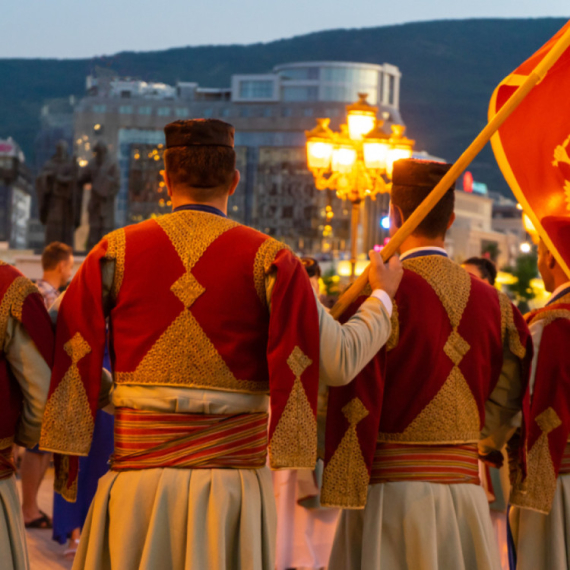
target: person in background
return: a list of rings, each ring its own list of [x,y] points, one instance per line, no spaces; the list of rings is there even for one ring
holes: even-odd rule
[[[321,270],[319,265],[317,261],[310,257],[302,257],[301,261],[309,277],[310,283],[315,293],[319,298],[320,292],[320,287],[319,282],[321,275]]]
[[[25,450],[21,461],[20,474],[22,486],[22,510],[26,528],[40,528],[47,529],[52,528],[52,522],[48,515],[40,510],[37,500],[39,489],[51,459],[51,453],[40,451],[37,445],[31,449]],[[72,248],[62,242],[53,242],[46,246],[42,254],[42,265],[43,273],[42,278],[35,283],[42,296],[46,310],[54,303],[60,294],[60,289],[68,283],[71,277],[74,261]]]
[[[538,268],[547,290],[552,295],[544,308],[533,311],[525,316],[533,338],[534,352],[530,382],[531,397],[530,418],[526,432],[527,476],[523,487],[517,478],[510,499],[511,507],[509,518],[517,570],[556,570],[568,568],[570,560],[570,515],[567,507],[570,494],[570,379],[570,356],[568,349],[570,342],[570,275],[541,239],[538,245]],[[568,266],[570,254],[563,249],[570,231],[570,222],[561,220],[555,243]]]
[[[472,257],[463,262],[462,267],[469,273],[488,283],[494,287],[497,274],[497,269],[494,263],[489,259],[482,257]]]
[[[0,312],[3,316],[0,328],[0,568],[10,570],[29,570],[29,564],[23,518],[14,474],[16,470],[12,451],[14,443],[23,447],[33,447],[39,440],[43,415],[49,389],[54,343],[53,330],[41,296],[34,284],[13,267],[0,261]]]

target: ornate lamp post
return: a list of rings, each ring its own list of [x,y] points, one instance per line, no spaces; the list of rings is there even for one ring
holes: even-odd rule
[[[339,132],[334,132],[329,128],[330,118],[317,118],[317,126],[312,130],[306,132],[308,166],[314,176],[316,188],[320,190],[330,189],[336,191],[336,195],[343,200],[349,199],[352,204],[351,231],[351,282],[355,276],[360,203],[368,196],[373,200],[380,194],[389,192],[391,185],[387,180],[391,178],[393,163],[398,159],[411,157],[414,141],[404,137],[405,127],[402,125],[392,125],[392,135],[384,133],[381,128],[384,122],[376,118],[378,108],[369,104],[366,100],[368,94],[360,93],[358,102],[347,106],[347,123],[342,125]]]

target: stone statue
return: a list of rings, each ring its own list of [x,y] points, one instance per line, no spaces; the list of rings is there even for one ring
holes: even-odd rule
[[[36,181],[36,187],[39,209],[39,216],[41,223],[45,225],[45,244],[58,241],[74,247],[74,231],[79,226],[81,213],[81,190],[77,183],[78,171],[76,158],[68,154],[68,144],[63,140],[58,142],[55,155],[45,163]]]
[[[100,141],[93,146],[94,157],[82,170],[79,177],[80,185],[91,183],[91,195],[88,206],[89,227],[88,244],[88,250],[92,249],[105,235],[115,229],[115,199],[119,189],[119,167],[109,154],[106,144]]]

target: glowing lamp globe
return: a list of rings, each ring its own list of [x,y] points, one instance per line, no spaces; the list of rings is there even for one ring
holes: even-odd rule
[[[333,147],[332,143],[319,140],[312,141],[310,139],[307,143],[307,158],[309,169],[313,170],[324,169],[328,169],[330,166],[333,153]]]
[[[357,141],[362,139],[376,127],[376,115],[378,108],[371,105],[366,101],[368,93],[358,93],[359,101],[351,105],[347,105],[347,118],[348,132],[350,139]]]
[[[357,159],[357,151],[353,148],[340,146],[334,149],[332,155],[332,171],[336,173],[346,174],[351,172]]]

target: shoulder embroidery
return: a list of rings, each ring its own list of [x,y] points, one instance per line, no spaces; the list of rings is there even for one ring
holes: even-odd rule
[[[11,315],[19,321],[22,320],[23,305],[28,295],[35,293],[41,295],[36,285],[24,276],[17,276],[8,288],[0,303],[0,346],[3,346],[8,321]]]
[[[118,294],[121,287],[124,276],[125,266],[126,242],[126,236],[124,228],[121,228],[112,232],[106,236],[108,243],[108,248],[104,259],[115,260],[115,271],[111,293],[113,298],[117,299]]]
[[[316,462],[317,422],[301,381],[301,377],[305,370],[312,364],[312,360],[305,355],[297,345],[287,360],[287,364],[295,376],[295,380],[285,407],[273,434],[269,446],[269,455],[272,468],[308,468],[313,469]]]
[[[395,299],[392,301],[393,305],[391,320],[391,334],[386,344],[387,351],[391,351],[398,345],[399,341],[399,318],[398,307]]]
[[[528,466],[528,475],[524,482],[516,484],[511,494],[510,502],[515,505],[528,508],[546,514],[550,512],[556,489],[557,481],[556,475],[550,452],[548,440],[548,434],[559,426],[562,422],[553,408],[549,407],[534,419],[540,428],[542,433],[529,451],[527,460]]]
[[[356,429],[359,422],[369,415],[369,412],[359,398],[355,398],[342,408],[342,412],[348,421],[349,426],[339,445],[324,470],[323,477],[323,484],[321,501],[323,505],[344,508],[361,508],[365,506],[369,481],[369,475],[359,442]]]
[[[254,263],[254,282],[257,293],[263,305],[267,304],[265,284],[265,277],[279,252],[284,249],[290,249],[286,245],[272,238],[267,238],[262,244],[257,251]]]
[[[503,341],[503,345],[508,341],[509,348],[513,354],[521,359],[525,358],[526,352],[526,348],[522,345],[518,331],[514,322],[513,306],[508,296],[501,292],[498,292],[501,315],[501,332]]]
[[[570,310],[564,309],[554,309],[550,311],[545,311],[540,313],[532,319],[531,324],[537,322],[543,321],[544,327],[559,319],[570,319]]]

